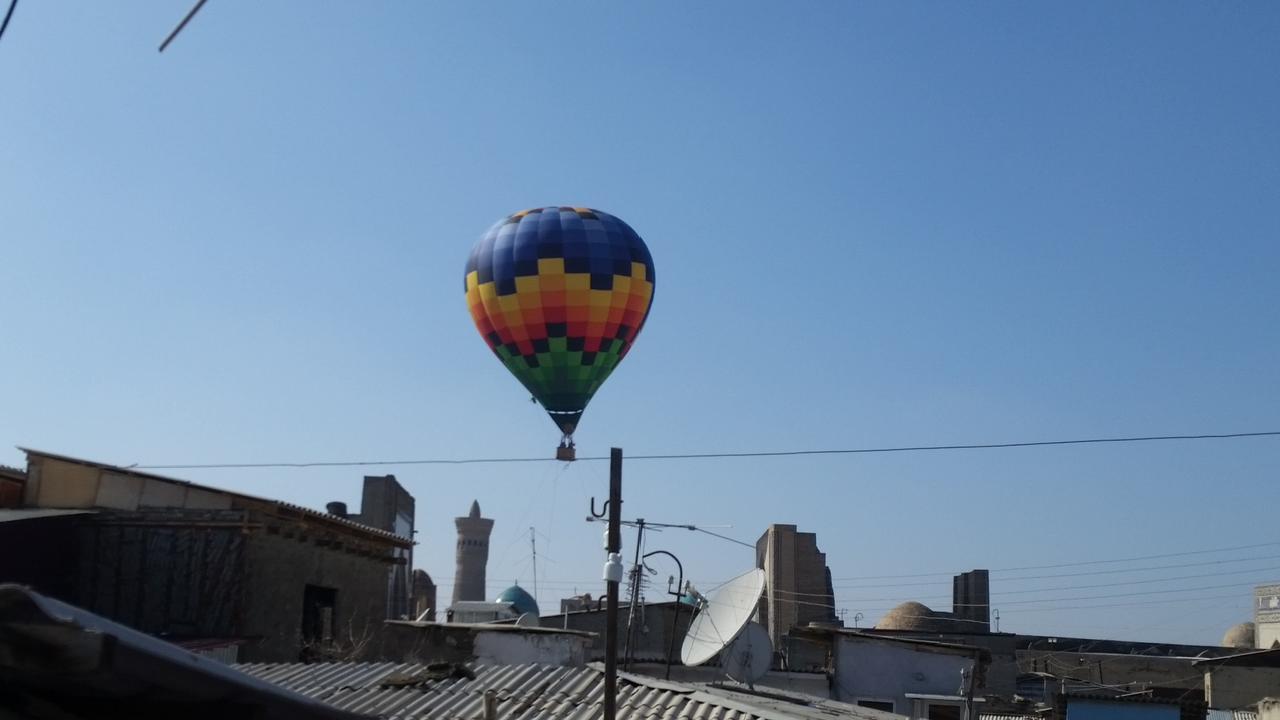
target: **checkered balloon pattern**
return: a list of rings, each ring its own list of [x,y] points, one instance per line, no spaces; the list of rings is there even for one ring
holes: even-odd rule
[[[643,327],[653,299],[655,283],[654,264],[646,244],[626,222],[606,213],[586,208],[548,207],[517,212],[493,225],[476,244],[466,264],[465,286],[467,302],[475,325],[491,349],[542,406],[566,435],[571,435],[590,399],[626,354]]]

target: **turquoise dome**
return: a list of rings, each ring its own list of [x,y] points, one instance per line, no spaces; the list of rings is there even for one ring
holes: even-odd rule
[[[501,592],[494,602],[508,602],[512,604],[515,611],[520,614],[531,613],[536,616],[540,614],[536,600],[526,591],[518,585],[514,585]]]

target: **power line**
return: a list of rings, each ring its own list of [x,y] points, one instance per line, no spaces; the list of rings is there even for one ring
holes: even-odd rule
[[[203,6],[207,0],[198,0],[171,33],[167,36],[159,47],[159,52],[163,53],[169,45],[199,11]]]
[[[1083,610],[1128,607],[1142,607],[1156,605],[1200,602],[1214,600],[1240,600],[1243,596],[1237,592],[1229,595],[1218,595],[1187,598],[1171,598],[1156,600],[1147,600],[1117,603],[1057,606],[1018,607],[1005,611],[1001,605],[1001,619],[1007,619],[1007,613],[1020,614],[1055,612],[1062,610]],[[885,613],[895,608],[882,607],[884,608],[858,608],[861,612],[870,613]],[[929,619],[940,619],[952,622],[955,618],[932,616],[920,616]],[[816,606],[828,607],[818,603],[811,603]]]
[[[2,22],[0,22],[0,38],[2,38],[16,7],[18,0],[11,0],[9,7]]]
[[[1268,555],[1237,558],[1225,558],[1199,562],[1088,571],[1084,572],[1061,573],[995,578],[1000,584],[1030,580],[1051,579],[1149,572],[1153,571],[1183,569],[1193,567],[1215,566],[1252,561],[1280,560],[1280,555]],[[952,585],[952,580],[934,581],[899,583],[834,585],[833,590],[856,590],[878,588],[892,588]]]
[[[1228,552],[1266,547],[1280,546],[1280,541],[1248,545],[1208,549],[1123,558],[1059,563],[1044,565],[1003,568],[990,570],[991,573],[1012,572],[1032,570],[1050,569],[1131,562]],[[935,572],[897,575],[850,576],[832,579],[840,581],[851,581],[863,579],[887,579],[950,576],[955,573]],[[1012,578],[1016,579],[1030,579],[1028,578]]]
[[[1251,438],[1280,436],[1280,431],[1235,433],[1118,437],[1015,442],[835,449],[741,452],[647,454],[629,455],[627,461],[655,460],[714,459],[835,455],[1015,448],[1099,444]],[[557,462],[553,457],[505,458],[427,459],[312,462],[224,463],[145,465],[133,465],[131,469],[218,469],[347,467],[405,465],[449,465]],[[592,462],[609,460],[609,456],[578,457],[577,462]]]
[[[998,583],[1043,579],[1049,579],[1145,572],[1220,565],[1244,562],[1279,560],[1280,555],[1269,555],[1237,558],[1228,558],[1205,561],[1140,567],[998,578]],[[1265,571],[1271,568],[1255,569],[1174,577],[1146,579],[1102,584],[996,591],[992,595],[1003,595],[1140,584]],[[919,582],[842,585],[833,585],[832,591],[950,585],[952,580]],[[833,595],[825,592],[803,592],[774,589],[774,593],[788,596],[826,598]],[[950,596],[936,595],[914,598],[918,600],[930,600],[945,599]],[[1210,552],[1214,551],[1193,551],[1187,554]],[[1269,543],[1265,545],[1276,545],[1280,543]],[[1094,561],[1099,563],[1112,561]]]
[[[1202,586],[1198,587],[1155,590],[1090,596],[1069,597],[1053,599],[1040,599],[1004,601],[1000,602],[1001,608],[1010,605],[1038,604],[1057,601],[1070,601],[1104,599],[1145,596],[1169,593],[1189,592],[1254,586],[1256,583],[1246,582],[1221,585]]]

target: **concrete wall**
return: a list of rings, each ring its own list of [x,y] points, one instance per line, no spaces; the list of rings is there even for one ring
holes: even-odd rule
[[[1017,679],[1020,672],[1018,658],[1019,636],[1005,633],[933,633],[898,631],[872,631],[868,633],[890,637],[902,637],[973,646],[988,650],[991,656],[991,661],[986,670],[985,694],[1008,697],[1013,695],[1017,688]]]
[[[1203,686],[1203,672],[1192,664],[1197,658],[1126,655],[1101,653],[1018,650],[1018,666],[1021,673],[1046,672],[1059,677],[1107,686],[1132,686],[1135,690],[1153,686],[1182,688],[1199,691]]]
[[[671,636],[672,621],[675,615],[675,602],[644,605],[642,613],[638,607],[632,657],[638,661],[661,661],[666,659]],[[541,627],[584,631],[597,634],[586,648],[588,661],[604,660],[606,620],[606,614],[602,609],[564,614],[545,615],[540,618]],[[693,608],[681,607],[675,637],[673,661],[678,663],[681,645],[693,615]],[[625,605],[618,609],[619,657],[625,645],[628,609]]]
[[[1256,622],[1255,646],[1260,649],[1269,649],[1280,646],[1280,622],[1274,621]]]
[[[914,704],[907,694],[959,696],[965,683],[961,672],[972,671],[974,658],[899,643],[858,638],[838,637],[836,641],[833,688],[837,700],[853,703],[863,699],[886,700],[894,702],[894,713],[911,715]]]
[[[576,635],[561,635],[499,631],[478,631],[475,640],[475,660],[483,664],[517,664],[538,663],[569,667],[579,667],[585,664],[585,647],[590,639]]]
[[[258,639],[241,648],[241,662],[278,662],[299,660],[302,641],[303,600],[307,584],[337,591],[332,625],[339,652],[351,652],[355,658],[363,656],[359,646],[375,644],[385,616],[387,584],[387,564],[384,558],[366,556],[316,544],[318,537],[299,534],[292,537],[264,532],[249,535],[245,544],[241,633]]]
[[[75,587],[70,603],[146,633],[178,639],[202,637],[237,637],[243,576],[242,551],[248,524],[247,512],[235,510],[193,510],[178,509],[133,512],[117,511],[84,516],[75,532]]]
[[[1204,677],[1206,700],[1211,708],[1232,710],[1249,708],[1265,698],[1280,694],[1280,668],[1246,667],[1235,667],[1225,665],[1212,668],[1206,672]]]
[[[1258,720],[1280,720],[1280,697],[1270,697],[1261,701],[1258,708]],[[1280,689],[1275,693],[1280,696]]]
[[[539,663],[576,667],[584,665],[586,661],[585,648],[591,638],[573,633],[552,633],[533,630],[487,629],[483,626],[440,623],[390,622],[385,624],[377,651],[369,654],[368,659],[407,663],[453,662],[457,663],[512,664]]]

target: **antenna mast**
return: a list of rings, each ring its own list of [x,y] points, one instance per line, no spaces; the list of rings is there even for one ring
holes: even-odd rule
[[[535,527],[529,526],[532,556],[533,578],[533,592],[536,604],[538,601],[537,568],[537,555],[536,548]]]

